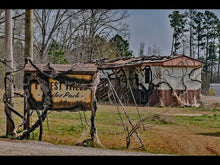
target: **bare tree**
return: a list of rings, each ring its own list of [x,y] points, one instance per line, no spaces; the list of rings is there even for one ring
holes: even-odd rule
[[[24,12],[17,12],[19,11],[23,11],[21,10],[15,9],[17,10],[11,10],[12,14],[12,19],[15,19],[20,17],[24,15]],[[4,9],[0,9],[0,25],[4,23],[5,23],[6,19],[5,15],[4,14]]]
[[[77,11],[73,10],[69,10],[65,9],[66,10],[60,9],[55,9],[57,10],[49,9],[41,9],[39,10],[35,10],[34,14],[36,23],[34,29],[35,30],[34,37],[34,46],[36,50],[40,56],[41,62],[43,62],[43,57],[46,53],[47,54],[49,44],[53,37],[55,37],[55,34],[63,24],[76,14],[78,13],[78,9]]]
[[[17,9],[15,10],[11,10],[13,24],[12,22],[13,29],[12,27],[13,33],[12,31],[13,36],[13,40],[15,38],[16,40],[15,28],[16,30],[16,21],[25,18],[23,17],[25,13],[24,10],[21,10]],[[5,30],[4,28],[6,19],[4,9],[0,9],[0,38],[5,38]]]
[[[140,43],[139,56],[144,56],[144,42],[142,42]]]
[[[14,62],[13,60],[14,69],[23,65],[24,61],[23,55],[24,47],[24,16],[25,10],[21,9],[13,9],[15,10],[11,10],[12,22],[11,24],[12,28],[12,40],[13,50]],[[0,56],[2,59],[5,55],[5,30],[6,30],[5,27],[6,20],[5,9],[0,9]],[[21,77],[23,74],[19,72],[20,73],[15,74],[14,77],[14,85],[19,88],[22,87],[22,82],[20,81]],[[4,73],[5,67],[6,66],[2,65],[0,67],[0,79],[3,78],[4,78]],[[4,86],[3,82],[4,81],[0,82],[0,88],[3,88]]]
[[[128,29],[128,25],[122,21],[128,16],[128,15],[126,10],[118,10],[96,9],[81,9],[77,10],[69,9],[35,9],[34,12],[33,38],[34,44],[34,61],[43,63],[47,61],[47,55],[50,43],[54,38],[66,54],[65,55],[72,59],[68,61],[74,60],[75,58],[82,59],[77,57],[82,57],[87,60],[89,59],[106,56],[106,52],[108,52],[108,48],[113,46],[107,41],[117,34],[121,35],[123,37],[129,37]],[[16,46],[16,54],[23,54],[24,48],[25,30],[24,26],[25,18],[25,10],[12,10],[13,28],[13,45]],[[4,25],[5,19],[4,10],[0,10],[0,38],[5,38],[4,29],[1,25]],[[21,61],[24,58],[16,58],[15,60]]]
[[[110,39],[117,34],[121,35],[123,37],[128,37],[128,28],[127,24],[122,22],[123,20],[124,19],[128,17],[127,11],[125,10],[118,10],[96,9],[90,9],[88,10],[84,10],[81,14],[79,19],[81,26],[81,27],[76,33],[79,43],[78,47],[75,47],[74,51],[77,52],[89,60],[96,58],[103,55],[99,54],[100,52],[98,46],[106,46],[102,44],[96,44],[104,38],[106,40]]]
[[[148,52],[147,50],[148,53],[147,54],[148,56],[153,55],[160,55],[161,54],[161,50],[160,47],[158,47],[154,42],[153,47],[153,48],[150,46],[148,46]]]

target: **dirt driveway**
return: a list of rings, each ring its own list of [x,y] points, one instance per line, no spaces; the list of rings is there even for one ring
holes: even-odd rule
[[[65,156],[116,156],[153,156],[165,155],[163,154],[153,154],[149,153],[133,152],[123,151],[104,149],[100,149],[88,147],[69,146],[63,145],[56,145],[44,142],[34,141],[19,141],[15,140],[11,141],[0,139],[0,156]]]

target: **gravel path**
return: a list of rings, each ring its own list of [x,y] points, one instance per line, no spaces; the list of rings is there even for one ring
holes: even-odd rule
[[[135,156],[160,156],[165,154],[155,154],[147,153],[135,152],[121,151],[105,149],[100,149],[88,147],[69,146],[63,145],[56,145],[44,142],[34,141],[10,141],[0,140],[0,155],[2,156],[6,155],[19,156],[23,155],[28,156],[57,156],[84,156]]]

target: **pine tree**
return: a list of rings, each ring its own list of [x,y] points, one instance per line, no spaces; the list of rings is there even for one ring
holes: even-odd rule
[[[203,66],[207,67],[205,69],[206,72],[205,73],[206,78],[208,74],[208,61],[210,57],[213,57],[212,54],[209,58],[210,48],[212,49],[213,45],[215,45],[216,33],[217,35],[216,31],[218,22],[219,22],[217,17],[214,13],[209,11],[205,11],[204,14],[204,23],[205,39],[206,42],[205,45],[206,50],[205,55],[205,62],[204,60],[205,65]]]
[[[185,14],[187,21],[188,27],[186,31],[190,32],[189,33],[189,56],[192,57],[194,56],[193,52],[193,48],[195,44],[194,45],[195,32],[194,19],[196,14],[196,10],[194,9],[188,9],[190,10],[186,10],[184,14]]]
[[[193,27],[195,30],[196,39],[197,43],[197,59],[201,58],[200,57],[200,51],[201,47],[203,47],[205,43],[203,42],[204,34],[203,18],[203,14],[202,12],[198,12],[194,15],[196,16],[193,18],[194,23]]]
[[[207,66],[209,66],[210,72],[210,77],[212,83],[213,81],[213,71],[214,67],[217,63],[216,48],[214,44],[215,43],[210,43],[209,48],[209,55],[207,61]]]
[[[174,31],[173,32],[173,39],[171,51],[171,54],[176,54],[178,50],[181,46],[181,42],[183,35],[186,30],[185,28],[186,22],[185,15],[180,13],[179,11],[173,11],[173,13],[168,15],[168,16],[170,19],[170,23],[171,29],[172,27]]]
[[[64,57],[64,52],[61,48],[60,50],[60,45],[53,39],[52,38],[52,42],[51,42],[48,54],[49,58],[49,61],[53,63],[54,64],[66,64],[68,63],[68,59]]]
[[[218,23],[217,28],[217,34],[216,35],[218,42],[217,46],[218,50],[218,61],[217,64],[218,62],[217,66],[218,64],[217,68],[218,66],[217,77],[218,81],[220,78],[220,74],[219,76],[220,72],[220,23]]]
[[[128,57],[132,56],[133,52],[129,50],[129,43],[128,41],[123,39],[120,35],[116,35],[109,41],[115,44],[118,50],[117,52],[117,56],[122,57]]]

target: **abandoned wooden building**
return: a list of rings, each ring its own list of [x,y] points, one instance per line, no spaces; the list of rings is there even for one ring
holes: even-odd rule
[[[148,56],[136,57],[112,59],[103,59],[95,62],[98,64],[98,69],[100,72],[100,83],[98,87],[96,96],[98,100],[113,100],[113,93],[110,87],[110,81],[114,88],[123,103],[134,103],[141,104],[145,106],[156,106],[160,105],[169,106],[192,106],[197,105],[200,99],[201,87],[201,76],[202,62],[196,59],[183,55],[172,55],[170,56]]]
[[[200,100],[201,86],[201,78],[202,62],[196,59],[183,55],[173,55],[169,56],[153,56],[131,57],[112,59],[103,59],[88,61],[83,64],[65,65],[65,68],[75,68],[70,72],[78,75],[77,83],[80,78],[80,75],[90,75],[90,71],[92,68],[92,74],[97,73],[97,79],[99,79],[99,84],[95,93],[98,100],[111,101],[116,101],[113,93],[117,93],[117,95],[123,103],[135,103],[146,106],[156,106],[160,105],[169,106],[191,106],[198,105]],[[50,65],[37,65],[46,72],[50,71],[56,75],[60,70],[62,66],[56,67],[59,65],[52,64]],[[63,87],[64,84],[57,84],[54,80],[51,84],[52,89]],[[40,98],[42,95],[42,91],[39,93],[36,91],[32,93],[34,95],[38,93]],[[55,98],[59,95],[51,93]],[[66,80],[61,78],[60,81],[64,81]],[[115,92],[112,91],[114,87]],[[64,92],[61,93],[65,96]],[[30,65],[26,65],[27,68]],[[72,67],[76,65],[76,68]],[[79,91],[77,90],[73,92]]]

